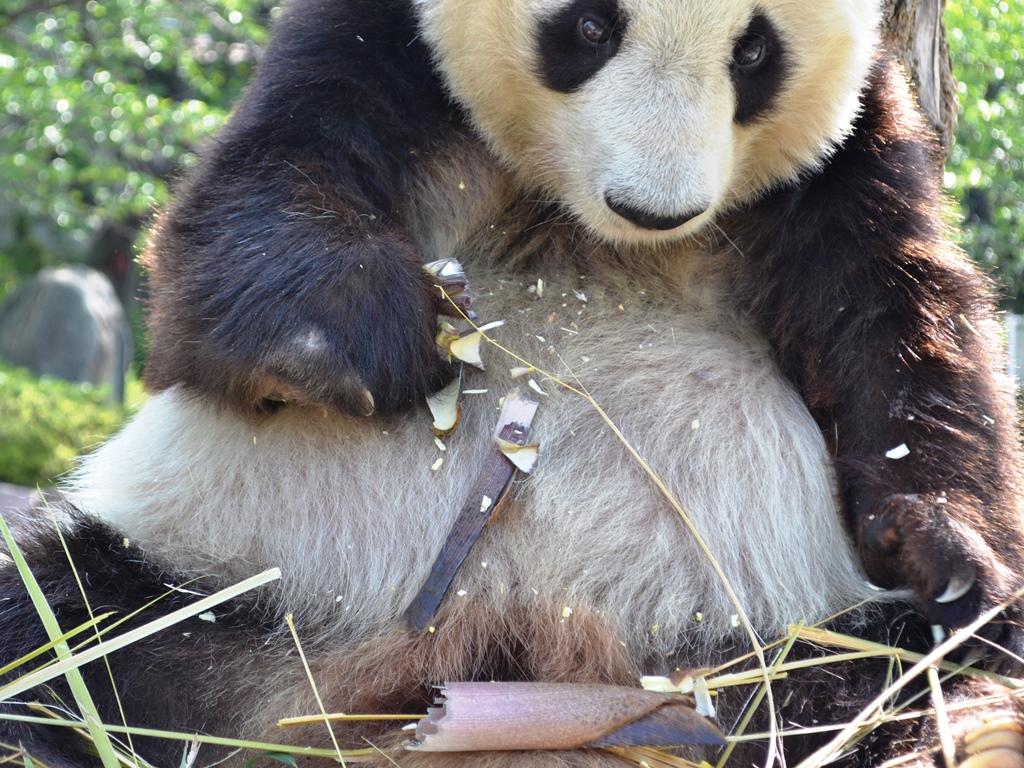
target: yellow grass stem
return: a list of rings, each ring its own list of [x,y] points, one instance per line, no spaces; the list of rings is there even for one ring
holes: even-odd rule
[[[757,691],[747,707],[742,719],[736,728],[733,736],[742,736],[755,712],[768,692],[767,684],[762,684]],[[768,674],[770,678],[778,674],[788,655],[796,641],[797,633],[792,633],[785,645],[780,651]],[[738,742],[731,738],[718,762],[716,768],[723,768],[732,754]],[[734,674],[726,677],[739,677],[742,675]],[[774,715],[769,720],[774,723]]]
[[[344,768],[345,764],[345,759],[339,746],[325,708],[303,650],[293,622],[293,614],[286,614],[285,619],[291,633],[311,688],[321,713],[320,720],[324,721],[336,754]]]
[[[359,721],[412,721],[425,719],[427,715],[395,714],[355,714],[349,715],[338,713],[323,715],[312,715],[283,718],[276,723],[280,727],[287,727],[314,724],[326,720],[330,722]]]
[[[869,658],[892,656],[899,657],[903,652],[898,649],[891,649],[896,652],[882,653],[871,651],[865,651],[837,654],[791,662],[775,666],[770,669],[770,674],[773,681],[787,678],[791,671]],[[732,686],[758,684],[762,682],[762,675],[760,670],[751,670],[746,672],[725,674],[707,679],[707,686],[712,689],[718,689]]]
[[[997,617],[1009,603],[1024,596],[1024,587],[1016,592],[1005,602],[985,612],[970,624],[956,632],[926,655],[872,701],[828,743],[799,764],[796,768],[812,768],[825,764],[835,757],[839,752],[859,734],[863,727],[876,713],[881,711],[884,704],[930,666],[937,664],[945,655],[960,645],[979,629]]]
[[[870,722],[874,725],[883,723],[916,720],[926,717],[934,716],[934,709],[924,709],[906,710],[898,712],[882,712]],[[985,707],[1003,698],[1003,694],[994,694],[989,696],[952,703],[945,704],[946,713],[957,712],[978,707]],[[840,731],[846,724],[839,723],[829,725],[811,726],[788,729],[782,732],[783,737],[798,735],[812,735]],[[738,742],[745,742],[762,741],[769,738],[769,734],[761,732],[741,735],[729,738]]]
[[[799,638],[815,644],[831,647],[844,648],[875,656],[890,656],[907,663],[917,663],[926,657],[922,654],[822,629],[806,627],[799,630]],[[996,674],[984,669],[964,666],[943,660],[936,665],[940,670],[957,674],[964,674],[993,681],[1015,689],[1024,688],[1024,680]],[[796,631],[796,628],[791,626],[790,631]]]
[[[942,757],[946,768],[956,768],[954,740],[950,728],[937,667],[933,665],[927,668],[927,675],[940,743]]]
[[[752,651],[722,663],[708,672],[709,675],[715,675],[757,657]],[[817,628],[826,625],[840,618],[846,614],[857,610],[872,601],[864,600],[819,621],[810,626]],[[763,650],[767,651],[787,644],[795,626],[804,626],[802,621],[800,625],[791,625],[786,633],[781,633],[780,639],[763,645]]]

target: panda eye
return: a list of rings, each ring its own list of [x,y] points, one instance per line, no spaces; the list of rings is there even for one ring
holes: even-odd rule
[[[732,51],[732,60],[729,65],[736,98],[734,121],[742,125],[751,124],[769,113],[783,89],[790,70],[788,52],[784,40],[773,21],[764,13],[755,13],[745,30],[735,39]]]
[[[765,61],[768,53],[768,42],[765,37],[756,33],[746,35],[737,42],[733,52],[733,62],[738,69],[749,71],[758,67]]]
[[[538,74],[545,85],[558,93],[574,93],[600,71],[617,53],[623,41],[629,21],[628,17],[620,8],[620,0],[572,0],[554,14],[538,17],[536,35]],[[537,5],[558,5],[562,0],[548,0]]]
[[[579,19],[577,26],[577,31],[581,39],[587,43],[593,45],[600,45],[608,42],[610,38],[610,31],[607,24],[592,17],[584,16]]]

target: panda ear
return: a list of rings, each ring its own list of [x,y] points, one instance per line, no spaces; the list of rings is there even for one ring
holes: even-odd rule
[[[626,20],[619,7],[617,0],[576,0],[555,14],[540,21],[536,37],[540,76],[546,86],[558,92],[569,93],[577,90],[600,70],[617,52],[625,32]]]
[[[753,122],[770,111],[778,94],[782,89],[788,73],[787,55],[783,42],[773,22],[764,13],[756,13],[746,29],[735,41],[730,69],[736,97],[735,121],[741,125]]]

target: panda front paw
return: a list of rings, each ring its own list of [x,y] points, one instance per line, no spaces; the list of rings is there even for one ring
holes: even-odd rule
[[[440,314],[463,314],[473,317],[465,272],[453,258],[418,268],[413,274],[359,275],[345,286],[348,293],[327,310],[315,307],[310,316],[292,318],[287,333],[265,350],[261,369],[248,389],[257,411],[272,412],[285,403],[327,408],[358,417],[394,413],[421,401],[453,379],[457,372],[435,341]]]
[[[997,606],[1006,606],[1002,614],[975,633],[982,639],[971,645],[972,656],[981,650],[984,656],[994,660],[1003,648],[1007,660],[1024,652],[1024,629],[1020,603],[1010,599],[1023,574],[1014,574],[1006,565],[1003,558],[980,532],[963,521],[977,518],[958,507],[969,503],[950,494],[895,494],[886,498],[874,513],[863,516],[859,526],[859,539],[869,577],[886,586],[907,585],[914,591],[923,611],[932,624],[951,630],[960,629]],[[1016,546],[1014,542],[1006,541],[1004,548]]]

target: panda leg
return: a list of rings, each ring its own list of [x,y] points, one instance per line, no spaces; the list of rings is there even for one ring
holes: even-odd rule
[[[262,638],[268,634],[257,605],[237,601],[216,606],[206,620],[191,618],[79,668],[102,723],[172,731],[224,735],[235,732],[234,715],[260,671],[269,652]],[[209,590],[201,580],[185,582],[154,567],[116,531],[74,510],[54,509],[61,517],[63,544],[50,519],[21,517],[14,536],[63,632],[69,632],[89,622],[91,616],[110,615],[95,625],[105,640],[159,618],[198,600],[197,594]],[[37,763],[56,768],[100,765],[90,742],[74,728],[42,725],[24,720],[52,715],[65,720],[80,720],[75,699],[63,675],[0,702],[0,756],[27,754]],[[5,667],[48,644],[49,639],[15,566],[0,548],[0,667]],[[130,740],[115,732],[111,737],[126,754],[135,754],[156,766],[179,766],[188,742],[135,736]],[[53,659],[52,652],[23,663],[0,677],[0,685],[9,684]],[[199,750],[204,762],[214,762],[229,751],[205,744]],[[86,629],[68,640],[70,647],[93,644],[94,629]]]

